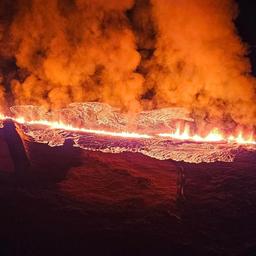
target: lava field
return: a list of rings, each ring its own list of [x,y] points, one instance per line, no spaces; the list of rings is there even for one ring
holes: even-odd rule
[[[114,154],[110,151],[101,150],[112,141],[113,147],[120,146],[131,148],[141,147],[141,140],[127,140],[82,135],[78,134],[65,137],[67,133],[58,131],[65,139],[60,146],[51,146],[47,143],[39,143],[24,133],[21,126],[7,120],[0,132],[0,184],[0,202],[3,206],[0,215],[0,226],[1,255],[43,255],[47,254],[68,255],[84,255],[84,251],[91,255],[230,255],[254,255],[256,248],[256,229],[253,225],[256,207],[256,160],[254,152],[240,149],[231,162],[216,161],[212,162],[191,163],[169,159],[161,160],[143,154],[137,150],[121,150]],[[74,146],[74,138],[78,137],[79,144],[85,143],[95,150]],[[100,144],[100,150],[96,149]]]

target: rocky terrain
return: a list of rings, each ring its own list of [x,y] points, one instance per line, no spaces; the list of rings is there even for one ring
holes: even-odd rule
[[[73,140],[66,139],[63,146],[51,147],[46,144],[28,141],[24,148],[13,123],[9,122],[0,132],[0,201],[1,205],[0,220],[0,244],[1,255],[171,255],[255,255],[256,247],[256,227],[255,223],[256,201],[256,159],[254,153],[243,151],[237,154],[233,162],[222,162],[193,164],[180,161],[166,160],[162,161],[137,152],[105,153],[98,151],[89,151],[73,146]]]

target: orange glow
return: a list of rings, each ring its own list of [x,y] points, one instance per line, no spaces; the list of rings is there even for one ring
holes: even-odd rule
[[[151,135],[135,133],[136,132],[129,132],[123,131],[117,132],[102,130],[98,130],[86,128],[81,128],[75,127],[69,124],[66,124],[62,122],[44,120],[40,120],[26,121],[24,117],[20,117],[14,118],[1,115],[0,116],[0,120],[9,119],[10,119],[20,124],[29,125],[42,125],[47,127],[51,129],[58,129],[77,132],[81,132],[99,135],[106,135],[104,136],[120,137],[129,138],[148,139],[153,137]]]
[[[0,120],[4,120],[9,119],[14,121],[20,124],[29,125],[38,125],[45,126],[49,129],[59,129],[69,131],[80,132],[113,137],[133,138],[142,139],[163,138],[176,140],[181,141],[187,141],[203,143],[205,142],[226,143],[231,143],[245,145],[256,145],[256,141],[252,133],[249,137],[244,136],[243,131],[239,132],[237,136],[234,135],[226,136],[217,128],[211,130],[208,135],[204,136],[197,134],[192,135],[189,125],[185,125],[183,131],[178,124],[176,130],[170,133],[150,134],[144,134],[135,132],[127,131],[113,131],[101,130],[86,128],[79,128],[63,122],[43,120],[27,120],[23,117],[18,117],[14,118],[0,114]]]
[[[170,133],[165,133],[157,134],[161,137],[171,138],[174,139],[179,140],[183,140],[197,142],[223,142],[230,143],[243,144],[247,144],[256,145],[256,141],[255,141],[252,133],[247,139],[243,134],[242,130],[237,136],[231,135],[227,137],[217,128],[212,129],[208,134],[208,135],[204,137],[200,135],[196,134],[195,135],[191,135],[190,128],[187,124],[182,132],[179,126],[178,126],[175,131],[176,132]]]

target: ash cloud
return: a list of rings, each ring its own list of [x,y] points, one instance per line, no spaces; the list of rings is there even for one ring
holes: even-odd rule
[[[0,95],[0,100],[6,99],[16,104],[28,104],[43,105],[49,108],[61,108],[72,102],[97,101],[106,103],[132,112],[147,109],[175,106],[188,108],[196,120],[219,124],[236,123],[244,125],[255,124],[255,80],[250,74],[251,67],[247,56],[247,47],[238,36],[234,23],[238,10],[234,0],[126,0],[122,1],[114,0],[17,0],[15,5],[8,5],[8,1],[2,1],[0,6],[11,11],[1,13],[0,27],[1,35],[0,50],[1,60],[14,61],[14,71],[3,72],[4,81]],[[2,71],[5,64],[0,65]]]

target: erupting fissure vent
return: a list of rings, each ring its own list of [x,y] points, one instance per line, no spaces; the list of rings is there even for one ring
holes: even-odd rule
[[[67,108],[56,111],[48,112],[42,108],[34,106],[14,106],[11,109],[15,117],[10,117],[16,124],[20,131],[24,134],[23,139],[27,141],[47,144],[52,147],[62,146],[67,139],[73,140],[73,146],[88,150],[116,153],[125,152],[138,152],[161,160],[170,159],[178,161],[197,162],[233,161],[238,153],[252,151],[256,148],[256,144],[251,133],[244,137],[241,131],[235,136],[222,134],[219,129],[214,129],[205,136],[201,136],[195,133],[196,129],[193,119],[189,117],[189,113],[185,109],[179,108],[175,108],[161,109],[153,111],[143,112],[133,115],[123,114],[117,109],[113,108],[106,104],[96,103],[93,102],[89,103],[76,103],[70,104]],[[3,116],[2,119],[9,118]]]

